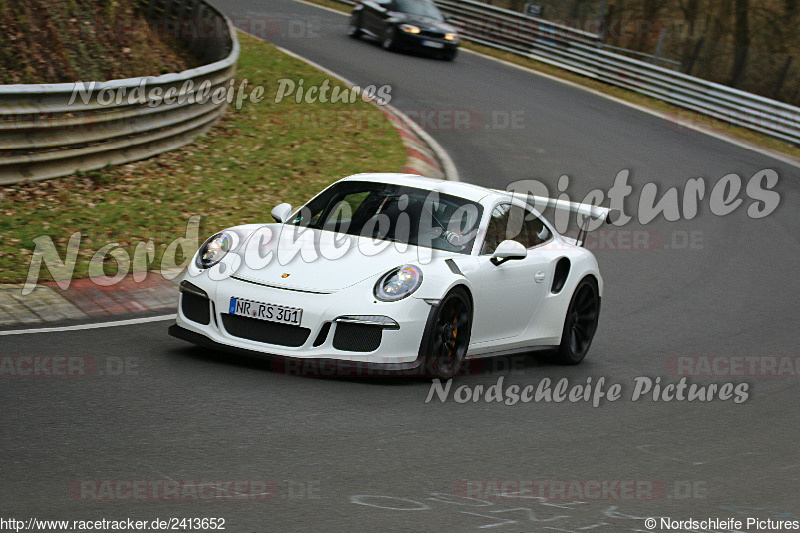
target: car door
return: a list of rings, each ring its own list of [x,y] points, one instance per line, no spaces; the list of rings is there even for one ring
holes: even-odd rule
[[[476,299],[472,335],[472,342],[478,343],[516,337],[525,331],[540,306],[549,286],[550,254],[537,253],[537,249],[544,246],[552,240],[552,235],[547,227],[534,212],[508,202],[500,202],[493,208],[478,261],[480,272],[480,297]],[[505,239],[515,240],[524,245],[528,252],[524,259],[510,260],[498,265],[491,263],[492,252]]]
[[[362,29],[373,36],[380,37],[383,33],[388,10],[391,4],[391,0],[367,0],[362,2],[363,6],[362,15]]]

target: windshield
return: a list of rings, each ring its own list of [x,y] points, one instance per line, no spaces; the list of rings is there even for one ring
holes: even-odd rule
[[[439,21],[443,21],[444,19],[437,7],[432,2],[425,0],[394,0],[394,5],[393,10],[409,14],[421,16],[433,19]]]
[[[345,181],[334,184],[304,206],[289,223],[317,229],[383,240],[395,241],[434,249],[469,254],[476,236],[482,211],[481,205],[455,196],[416,188],[384,183],[353,181]]]

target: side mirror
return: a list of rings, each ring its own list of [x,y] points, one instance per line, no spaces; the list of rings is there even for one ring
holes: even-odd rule
[[[271,214],[276,222],[282,223],[286,222],[287,218],[291,215],[292,211],[291,205],[287,203],[281,203],[272,209]]]
[[[492,263],[497,266],[509,260],[517,260],[527,258],[527,249],[519,242],[511,240],[504,240],[497,247],[491,258]]]

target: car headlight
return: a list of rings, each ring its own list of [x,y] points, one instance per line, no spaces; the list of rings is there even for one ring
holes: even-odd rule
[[[456,41],[457,39],[457,34],[453,33],[447,33],[444,35],[444,39],[450,41]]]
[[[391,270],[380,278],[374,288],[374,295],[379,300],[387,302],[397,301],[406,297],[413,293],[421,285],[422,279],[422,272],[417,266],[407,265]]]
[[[198,268],[203,269],[207,269],[212,267],[221,261],[226,254],[230,251],[233,246],[233,240],[230,234],[224,232],[216,234],[207,240],[200,248],[197,254],[195,263]]]
[[[420,29],[419,27],[409,24],[402,24],[398,27],[404,32],[414,34],[419,34],[421,30]]]

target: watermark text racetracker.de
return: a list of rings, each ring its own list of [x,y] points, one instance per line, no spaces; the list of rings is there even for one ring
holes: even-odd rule
[[[192,501],[196,502],[209,501],[263,501],[275,499],[279,494],[279,486],[277,481],[266,479],[124,479],[85,479],[71,482],[66,489],[70,499],[84,501]]]
[[[107,518],[72,520],[48,520],[31,517],[25,520],[14,518],[0,517],[0,531],[105,531],[149,531],[172,530],[224,530],[226,519],[221,517],[198,517],[182,517],[156,518],[152,520],[136,520],[129,518],[123,518],[111,519]]]
[[[510,478],[502,479],[491,478],[487,479],[460,479],[454,483],[453,494],[459,498],[489,502],[518,502],[541,501],[573,502],[582,501],[651,501],[665,499],[685,500],[690,499],[706,499],[708,492],[707,482],[703,480],[676,480],[669,483],[659,479],[613,479],[607,478],[575,479],[526,478],[518,479]]]
[[[136,357],[107,356],[104,359],[85,355],[5,355],[0,357],[0,378],[80,378],[94,376],[138,376],[140,371],[140,359]]]
[[[665,362],[665,371],[672,376],[703,377],[788,377],[795,378],[800,377],[800,356],[794,355],[782,355],[778,356],[762,355],[757,356],[733,355],[690,356],[682,355],[676,355],[668,358]]]
[[[111,519],[107,518],[72,520],[47,520],[30,517],[26,520],[11,518],[0,517],[0,531],[8,530],[17,532],[25,531],[137,531],[186,530],[199,530],[203,531],[220,530],[225,530],[226,519],[221,517],[181,517],[157,518],[150,520],[136,520],[129,518],[123,518]]]
[[[486,501],[524,501],[536,498],[549,501],[621,501],[625,500],[642,501],[660,500],[666,495],[665,483],[661,480],[631,479],[535,479],[461,479],[454,484],[453,494],[461,498]]]

